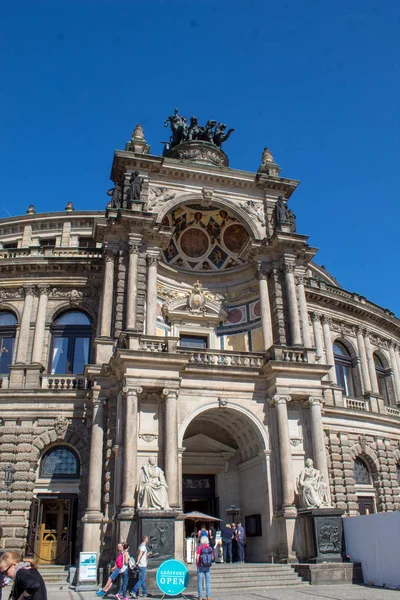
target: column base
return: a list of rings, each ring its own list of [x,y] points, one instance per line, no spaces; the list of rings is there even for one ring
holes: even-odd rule
[[[100,547],[101,529],[104,516],[98,511],[90,511],[86,513],[82,519],[84,525],[83,536],[83,545],[82,550],[85,552],[96,552],[100,553]]]
[[[280,525],[280,540],[278,546],[279,549],[278,554],[278,560],[283,563],[297,563],[298,561],[295,549],[295,534],[297,514],[297,509],[293,504],[288,506],[283,506],[277,516],[277,519]]]

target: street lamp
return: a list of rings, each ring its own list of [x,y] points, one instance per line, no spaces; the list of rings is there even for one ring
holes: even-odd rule
[[[230,522],[236,522],[236,518],[240,513],[240,508],[234,506],[236,505],[232,504],[226,511],[229,518]]]

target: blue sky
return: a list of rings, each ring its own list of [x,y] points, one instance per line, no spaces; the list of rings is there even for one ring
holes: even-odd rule
[[[310,235],[309,243],[320,248],[317,258],[346,289],[358,292],[400,315],[400,283],[398,274],[399,178],[400,2],[392,0],[322,1],[219,0],[183,1],[25,0],[3,4],[0,45],[0,110],[1,128],[0,163],[1,189],[0,216],[22,214],[32,202],[38,212],[63,210],[67,202],[72,200],[77,210],[102,209],[106,204],[113,150],[123,148],[137,122],[142,123],[152,154],[161,153],[160,141],[168,138],[162,122],[177,106],[181,114],[197,115],[202,123],[213,117],[236,129],[225,147],[231,167],[256,171],[263,147],[267,145],[282,168],[282,176],[302,180],[289,204],[297,216],[298,231]]]

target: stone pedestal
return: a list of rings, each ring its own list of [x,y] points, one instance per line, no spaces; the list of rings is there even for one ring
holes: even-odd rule
[[[343,529],[342,516],[344,512],[342,509],[332,508],[322,508],[320,509],[301,509],[298,511],[297,532],[297,555],[300,562],[316,563],[329,562],[342,562],[343,546]]]
[[[149,538],[148,548],[152,553],[148,561],[148,567],[153,568],[157,567],[166,560],[174,558],[175,538],[175,520],[178,514],[176,511],[168,510],[163,511],[155,510],[139,510],[136,517],[138,525],[138,543],[140,543],[142,536],[147,535]]]

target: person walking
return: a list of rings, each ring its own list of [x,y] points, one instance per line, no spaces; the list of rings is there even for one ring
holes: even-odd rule
[[[114,565],[111,570],[111,573],[103,589],[97,591],[95,595],[100,597],[107,595],[113,585],[115,581],[118,577],[124,565],[124,546],[128,545],[121,542],[117,545],[118,554]]]
[[[223,554],[223,559],[224,563],[232,562],[232,545],[233,533],[230,524],[226,524],[221,533],[222,540]]]
[[[139,569],[139,578],[133,589],[131,593],[131,598],[137,599],[140,587],[142,587],[142,597],[151,597],[151,595],[147,590],[146,585],[147,571],[147,567],[148,557],[152,553],[148,551],[147,546],[149,540],[148,536],[143,536],[142,541],[139,547],[138,552],[138,557],[136,563]]]
[[[245,561],[245,531],[241,523],[242,522],[238,522],[236,529],[236,538],[238,555],[238,559],[239,563],[243,564]]]
[[[3,577],[9,577],[14,581],[10,596],[10,600],[16,600],[28,598],[31,600],[47,600],[47,593],[45,584],[41,575],[38,570],[35,562],[30,559],[26,559],[22,560],[20,553],[13,551],[3,553],[0,559],[0,567]]]
[[[200,544],[197,549],[196,554],[197,575],[198,583],[198,600],[202,600],[203,596],[203,582],[205,581],[206,594],[207,600],[211,600],[210,593],[210,571],[213,559],[214,559],[214,554],[213,550],[209,544],[208,536],[202,536],[200,540]]]
[[[129,567],[128,569],[129,561],[129,545],[125,543],[122,543],[123,551],[123,564],[120,570],[121,581],[121,585],[120,589],[116,595],[117,600],[127,600],[127,592],[129,577]]]

